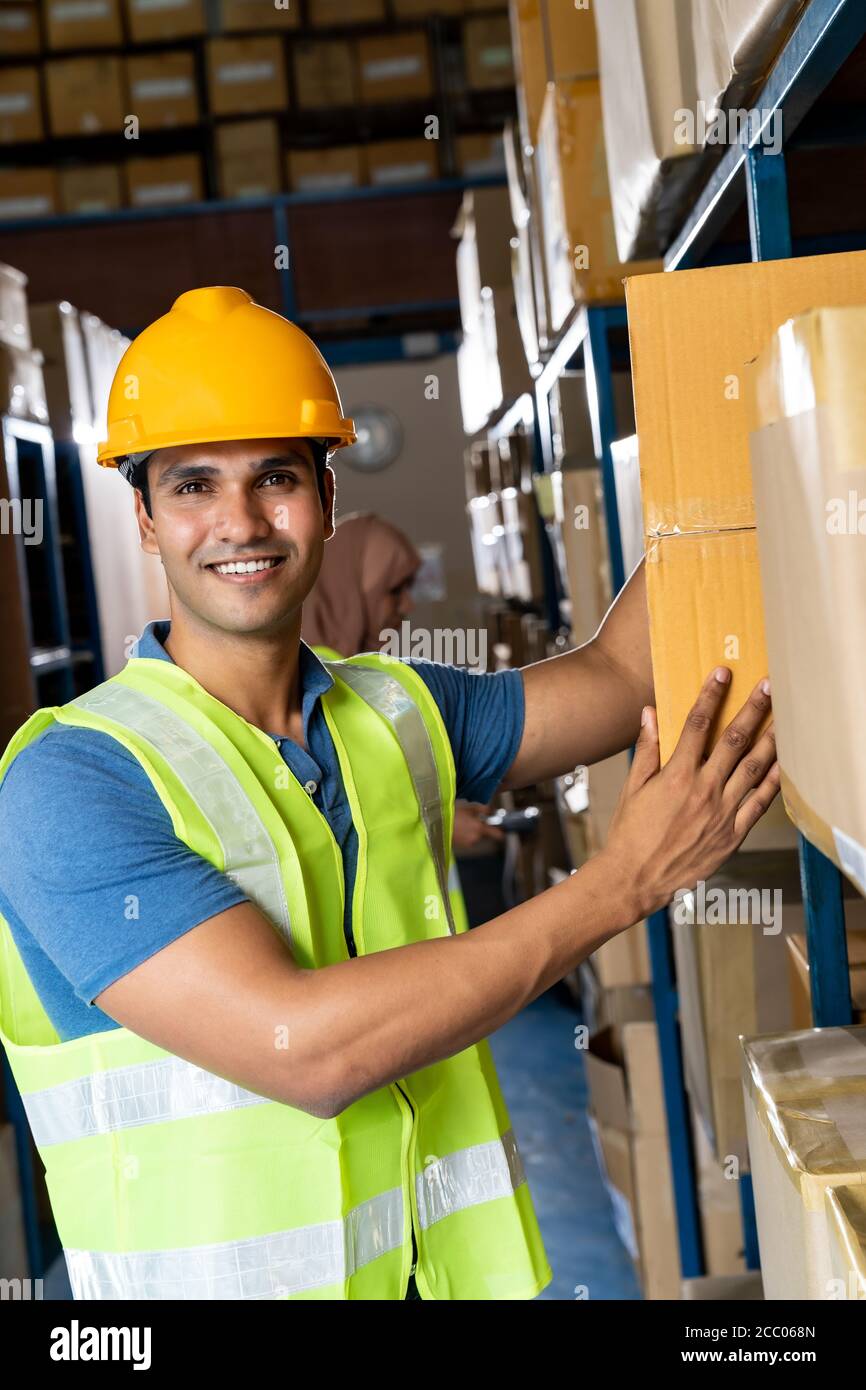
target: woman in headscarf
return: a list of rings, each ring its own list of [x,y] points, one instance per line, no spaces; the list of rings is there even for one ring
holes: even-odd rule
[[[325,543],[323,563],[315,585],[303,604],[302,639],[327,661],[381,648],[386,630],[399,630],[401,622],[414,609],[410,589],[423,560],[405,534],[383,518],[371,512],[355,512],[338,520],[333,536]],[[504,832],[486,824],[487,807],[460,801],[455,806],[453,845],[457,852],[476,847],[483,839],[504,840]],[[465,910],[455,870],[449,882],[454,913],[465,921]]]

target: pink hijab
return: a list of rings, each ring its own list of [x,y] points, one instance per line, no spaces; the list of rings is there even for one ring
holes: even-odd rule
[[[371,512],[356,512],[341,518],[332,537],[325,543],[323,563],[316,583],[303,605],[301,638],[310,646],[321,645],[333,648],[343,656],[379,649],[383,613],[387,611],[386,596],[390,590],[414,576],[421,564],[421,557],[406,536],[393,525]]]

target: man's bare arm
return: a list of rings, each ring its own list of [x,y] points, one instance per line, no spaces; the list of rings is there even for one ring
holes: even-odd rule
[[[525,725],[519,751],[502,785],[506,788],[522,787],[567,772],[577,765],[590,764],[631,746],[637,737],[642,708],[654,700],[644,568],[643,560],[614,602],[596,636],[581,648],[522,669],[525,701]]]
[[[311,970],[300,969],[274,929],[252,904],[239,905],[190,930],[100,993],[95,1002],[113,1019],[163,1048],[252,1091],[322,1117],[334,1116],[360,1096],[462,1050],[493,1032],[613,935],[670,901],[675,891],[711,874],[726,860],[771,803],[780,783],[771,728],[754,740],[770,702],[759,688],[705,761],[707,734],[727,686],[712,678],[705,685],[670,762],[659,772],[656,717],[649,711],[605,850],[565,882],[471,932],[425,941]]]

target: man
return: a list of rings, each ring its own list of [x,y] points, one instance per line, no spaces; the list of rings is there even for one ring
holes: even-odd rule
[[[401,1298],[506,1299],[533,1298],[552,1278],[486,1038],[596,948],[720,866],[771,802],[779,783],[772,732],[759,733],[770,695],[760,686],[707,758],[705,742],[730,674],[721,668],[705,682],[671,762],[660,772],[642,573],[634,575],[593,643],[529,669],[479,677],[432,663],[403,663],[373,653],[323,665],[299,639],[302,608],[333,530],[334,480],[326,454],[355,438],[326,364],[306,335],[235,288],[191,290],[130,346],[114,378],[100,463],[118,465],[133,484],[142,545],[165,565],[172,622],[149,627],[122,673],[64,707],[36,713],[11,742],[0,768],[0,1023],[41,1156],[76,1298]],[[606,849],[564,883],[472,932],[452,931],[446,883],[455,795],[486,802],[497,786],[525,786],[626,748],[641,734]]]

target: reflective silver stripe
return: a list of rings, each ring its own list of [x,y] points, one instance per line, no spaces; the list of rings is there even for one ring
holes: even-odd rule
[[[170,766],[209,823],[220,844],[227,876],[259,907],[291,945],[290,920],[277,850],[249,796],[222,757],[193,727],[161,701],[117,682],[108,682],[73,700],[73,704],[87,711],[109,719],[149,742]]]
[[[143,1125],[196,1117],[217,1111],[232,1110],[252,1105],[270,1103],[267,1098],[247,1090],[176,1056],[160,1060],[100,1071],[21,1096],[36,1143],[40,1148]]]
[[[447,880],[449,892],[461,892],[462,890],[459,875],[457,868],[456,861],[452,859],[449,870]]]
[[[423,1172],[416,1176],[416,1194],[420,1225],[425,1229],[447,1216],[469,1207],[511,1195],[527,1179],[513,1130],[509,1130],[500,1139],[466,1148],[427,1163]]]
[[[407,762],[419,805],[422,819],[436,870],[450,933],[457,934],[448,891],[447,854],[438,770],[430,737],[420,709],[397,679],[381,670],[340,661],[323,663],[331,674],[345,681],[362,698],[391,724]]]
[[[274,1299],[343,1281],[366,1264],[403,1243],[403,1192],[398,1186],[355,1207],[343,1222],[338,1220],[233,1242],[145,1252],[108,1252],[68,1249],[64,1250],[74,1298],[88,1300],[233,1300]]]

